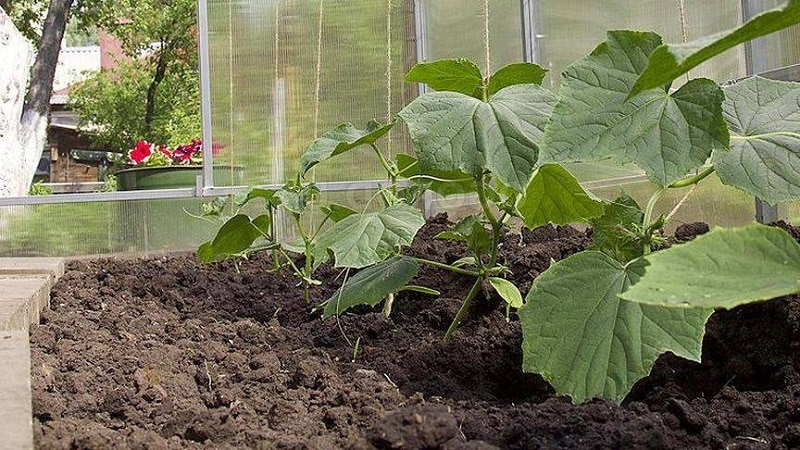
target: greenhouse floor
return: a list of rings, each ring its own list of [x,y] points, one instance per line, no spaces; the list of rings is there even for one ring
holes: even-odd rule
[[[30,353],[28,331],[30,325],[38,323],[41,311],[49,305],[50,289],[58,278],[64,273],[64,260],[60,258],[0,258],[0,450],[11,449],[33,449],[30,377]]]

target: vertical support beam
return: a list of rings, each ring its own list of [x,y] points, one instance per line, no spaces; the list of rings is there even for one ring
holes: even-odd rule
[[[763,39],[758,39],[753,41],[748,41],[745,45],[745,56],[746,74],[749,76],[760,73],[765,72],[770,69],[767,65],[766,55],[768,50]],[[779,217],[777,207],[770,205],[761,199],[755,198],[755,219],[760,223],[769,223],[776,222]],[[744,22],[767,9],[767,5],[765,0],[742,0],[742,18]]]
[[[522,37],[523,41],[523,57],[526,62],[538,63],[543,61],[542,50],[538,38],[542,37],[541,30],[541,7],[540,0],[521,0]]]
[[[213,166],[211,112],[211,97],[209,39],[208,6],[208,0],[198,0],[198,7],[199,56],[200,72],[201,119],[202,123],[203,151],[203,167],[202,178],[198,178],[198,191],[202,191],[207,188],[213,187]]]

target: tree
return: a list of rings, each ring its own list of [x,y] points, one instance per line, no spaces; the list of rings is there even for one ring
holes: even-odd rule
[[[26,97],[23,89],[19,89],[18,95],[10,96],[4,105],[0,119],[0,155],[4,162],[0,174],[0,196],[25,195],[35,172],[45,140],[50,101],[57,60],[73,0],[51,0],[42,24],[41,34],[35,59],[28,78],[28,64],[19,64],[20,59],[11,59],[14,63],[13,70],[6,74],[11,79],[14,86],[25,86],[30,79]],[[7,12],[14,13],[15,3],[11,0],[3,0],[3,9],[0,13],[0,31],[11,37],[4,43],[5,62],[10,58],[20,58],[24,61],[30,61],[30,49],[22,38],[22,34],[13,25]]]

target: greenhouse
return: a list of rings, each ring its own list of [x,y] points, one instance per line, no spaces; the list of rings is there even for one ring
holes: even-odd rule
[[[8,161],[0,173],[0,356],[0,449],[35,448],[561,449],[800,448],[800,117],[800,1],[756,0],[335,0],[38,1],[0,3],[5,95],[0,101],[0,153]]]

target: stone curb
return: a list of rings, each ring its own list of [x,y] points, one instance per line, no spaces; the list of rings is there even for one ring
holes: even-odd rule
[[[64,258],[0,258],[0,450],[24,450],[33,449],[30,346],[28,330],[30,325],[38,324],[41,311],[49,305],[50,290],[56,281],[64,272]]]

